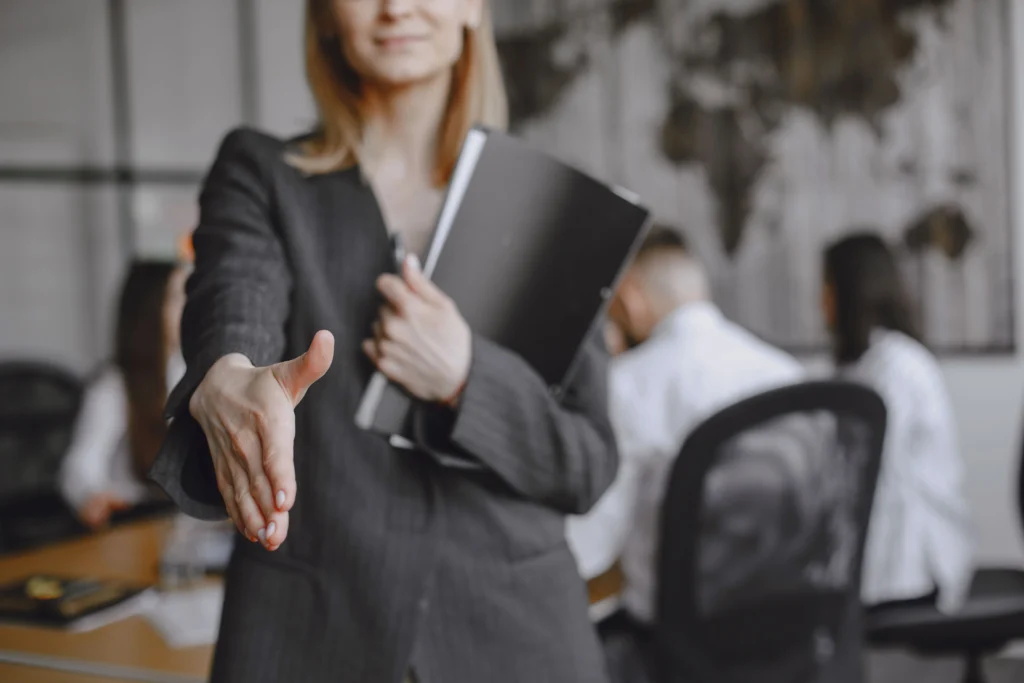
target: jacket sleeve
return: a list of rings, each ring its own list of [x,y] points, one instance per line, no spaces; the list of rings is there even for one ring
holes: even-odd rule
[[[492,471],[520,494],[565,513],[580,514],[590,509],[615,478],[618,457],[608,416],[607,377],[607,354],[597,335],[586,343],[580,363],[563,396],[555,397],[542,379],[520,356],[479,336],[474,336],[472,365],[458,408],[446,427],[447,439],[432,438],[427,448],[443,465],[472,467],[475,462]],[[417,429],[419,437],[427,436],[427,428]]]
[[[285,345],[285,323],[289,312],[292,277],[281,242],[272,224],[268,187],[259,158],[259,138],[256,132],[239,129],[226,135],[200,194],[200,222],[193,236],[196,266],[187,283],[187,300],[182,319],[182,350],[187,366],[185,375],[168,397],[166,415],[171,421],[167,437],[149,474],[187,514],[204,519],[221,519],[227,515],[216,483],[205,434],[188,411],[189,399],[210,368],[220,358],[231,353],[242,353],[258,366],[280,361]]]

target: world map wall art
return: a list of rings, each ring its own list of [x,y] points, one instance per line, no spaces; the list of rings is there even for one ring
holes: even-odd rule
[[[661,220],[682,229],[711,274],[715,298],[726,314],[768,340],[797,352],[822,350],[827,337],[820,313],[822,248],[850,231],[878,230],[897,248],[928,345],[940,353],[1003,352],[1014,349],[1012,238],[1010,191],[1011,116],[1009,0],[492,0],[515,133],[596,176],[639,192]]]

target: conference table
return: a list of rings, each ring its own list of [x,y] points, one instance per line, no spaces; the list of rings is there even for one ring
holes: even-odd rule
[[[147,683],[199,683],[207,680],[213,646],[172,649],[143,616],[134,616],[85,633],[74,633],[51,629],[0,624],[0,681],[15,683],[109,683],[128,681]],[[0,584],[16,581],[34,573],[48,573],[73,577],[102,577],[148,584],[157,583],[160,551],[171,526],[170,519],[156,519],[127,525],[104,532],[0,559]],[[588,583],[593,618],[601,618],[614,607],[615,598],[621,586],[621,575],[614,569]]]
[[[78,633],[24,626],[0,625],[0,667],[17,668],[17,675],[6,675],[4,668],[0,668],[0,681],[37,681],[41,683],[61,683],[72,680],[87,683],[130,680],[151,683],[195,683],[206,680],[213,646],[171,649],[144,617],[136,616],[88,632]],[[0,584],[15,581],[34,573],[49,573],[74,577],[101,577],[149,584],[157,582],[160,550],[170,527],[170,519],[159,519],[123,526],[109,531],[0,559]]]

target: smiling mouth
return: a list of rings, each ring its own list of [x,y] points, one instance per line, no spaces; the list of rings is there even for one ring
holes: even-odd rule
[[[424,40],[423,36],[393,36],[374,39],[377,45],[386,49],[399,49],[404,48]]]

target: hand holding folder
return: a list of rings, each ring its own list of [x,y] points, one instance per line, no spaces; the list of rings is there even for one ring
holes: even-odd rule
[[[404,257],[400,255],[400,273],[384,274],[378,280],[378,288],[386,302],[374,327],[374,337],[363,342],[363,350],[388,379],[399,384],[419,400],[438,403],[453,403],[468,375],[471,358],[471,331],[452,300],[424,275],[417,258],[411,255]]]
[[[604,184],[504,134],[475,127],[468,134],[448,188],[421,273],[414,274],[413,287],[420,277],[432,280],[432,287],[421,286],[428,297],[442,291],[446,306],[453,306],[475,336],[481,336],[521,356],[557,395],[572,376],[582,345],[600,318],[620,276],[649,225],[649,213],[630,192]],[[436,386],[404,386],[400,379],[389,383],[388,372],[377,372],[370,380],[354,419],[359,427],[387,435],[396,446],[413,442],[413,409],[418,401],[437,401],[451,388],[455,371],[435,375]],[[463,339],[453,335],[450,344],[461,344]]]

